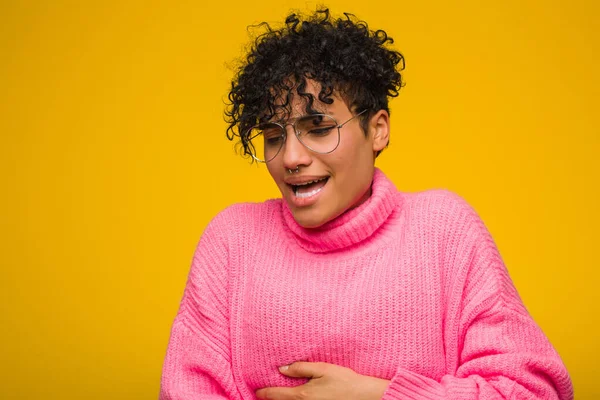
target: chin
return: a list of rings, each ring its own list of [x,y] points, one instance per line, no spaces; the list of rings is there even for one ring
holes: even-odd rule
[[[292,213],[294,218],[298,224],[304,228],[310,229],[317,228],[321,226],[327,222],[327,219],[322,216],[312,215],[306,215],[310,213],[308,213],[301,211],[296,210],[296,211]]]

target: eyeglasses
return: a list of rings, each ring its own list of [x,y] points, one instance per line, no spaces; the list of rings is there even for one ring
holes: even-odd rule
[[[340,140],[340,129],[347,123],[366,112],[367,108],[339,125],[332,116],[324,114],[311,114],[300,117],[291,124],[298,139],[305,147],[314,152],[320,154],[327,154],[332,152],[339,146]],[[254,126],[248,130],[246,136],[248,140],[249,149],[253,158],[257,161],[265,163],[274,159],[282,149],[287,137],[285,126],[290,124],[283,125],[275,122],[267,122]]]

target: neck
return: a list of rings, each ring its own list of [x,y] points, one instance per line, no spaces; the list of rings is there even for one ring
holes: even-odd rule
[[[372,193],[372,183],[370,184],[368,188],[358,201],[353,204],[346,212],[353,209],[357,208],[369,199]]]
[[[321,253],[341,250],[360,243],[368,238],[385,223],[392,212],[397,205],[398,193],[394,185],[379,169],[375,169],[373,180],[370,188],[355,205],[336,218],[317,228],[305,228],[301,226],[294,220],[293,216],[286,203],[282,202],[283,217],[286,225],[293,234],[294,238],[301,247],[310,252]]]

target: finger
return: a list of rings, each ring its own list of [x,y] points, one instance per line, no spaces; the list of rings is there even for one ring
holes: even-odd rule
[[[294,388],[286,387],[270,387],[257,390],[255,393],[258,399],[271,400],[289,400],[294,399]]]
[[[311,379],[323,377],[325,370],[327,364],[320,362],[312,362],[298,361],[289,365],[280,367],[279,369],[281,373],[285,375],[290,377],[303,378],[307,378]]]

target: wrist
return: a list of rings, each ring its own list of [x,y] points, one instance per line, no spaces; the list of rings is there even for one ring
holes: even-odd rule
[[[360,400],[380,400],[383,396],[389,385],[391,381],[379,378],[368,376],[363,376],[362,388],[361,393],[363,394],[360,398]]]

